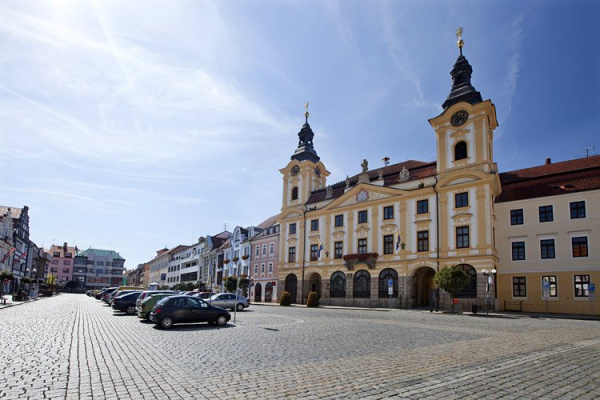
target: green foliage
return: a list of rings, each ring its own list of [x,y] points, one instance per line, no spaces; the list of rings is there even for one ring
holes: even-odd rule
[[[171,289],[173,290],[184,291],[192,291],[198,288],[199,284],[192,282],[184,282],[173,285]]]
[[[435,275],[434,280],[437,286],[441,288],[445,291],[450,294],[453,299],[456,295],[456,293],[466,285],[470,278],[459,266],[454,266],[450,267],[445,267]]]
[[[311,292],[308,294],[307,303],[307,307],[319,307],[319,296],[317,292]]]
[[[3,270],[1,271],[0,272],[0,281],[8,280],[11,281],[15,278],[14,277],[13,273],[7,270]]]
[[[289,292],[285,291],[281,294],[280,301],[280,306],[291,306],[292,300],[291,295]]]
[[[237,283],[237,277],[235,276],[229,276],[223,279],[224,286],[227,292],[233,293],[235,291]]]

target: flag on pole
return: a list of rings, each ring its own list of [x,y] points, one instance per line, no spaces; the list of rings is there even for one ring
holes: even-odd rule
[[[396,247],[396,251],[398,251],[400,247],[401,239],[400,233],[398,227],[397,228],[397,234]]]
[[[16,249],[15,247],[12,247],[2,259],[0,262],[0,263],[4,263],[5,261]]]
[[[318,256],[319,259],[321,257],[321,253],[324,248],[320,240],[319,241]]]
[[[20,261],[22,259],[27,255],[27,252],[25,252],[21,254],[18,258],[13,261],[13,265]]]

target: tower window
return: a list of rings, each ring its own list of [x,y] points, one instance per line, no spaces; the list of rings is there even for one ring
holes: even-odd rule
[[[294,187],[292,190],[292,192],[291,199],[293,200],[297,200],[298,198],[298,187]]]
[[[455,161],[461,160],[467,158],[467,146],[466,142],[462,141],[458,142],[455,146],[454,153],[455,151]]]

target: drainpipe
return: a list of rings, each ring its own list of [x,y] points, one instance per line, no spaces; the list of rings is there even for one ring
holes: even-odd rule
[[[440,213],[439,198],[439,194],[436,188],[438,182],[437,173],[434,178],[435,178],[435,183],[433,187],[434,191],[436,194],[436,247],[437,253],[436,262],[437,264],[436,269],[436,273],[439,273],[440,243],[440,236],[439,232],[440,228]],[[440,295],[440,290],[438,286],[436,289],[436,305],[435,309],[437,313],[439,311]]]

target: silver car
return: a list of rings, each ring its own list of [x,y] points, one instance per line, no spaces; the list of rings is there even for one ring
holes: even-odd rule
[[[216,306],[227,309],[242,311],[251,305],[248,299],[242,296],[229,293],[220,293],[212,296],[208,299],[204,300],[214,306]]]

